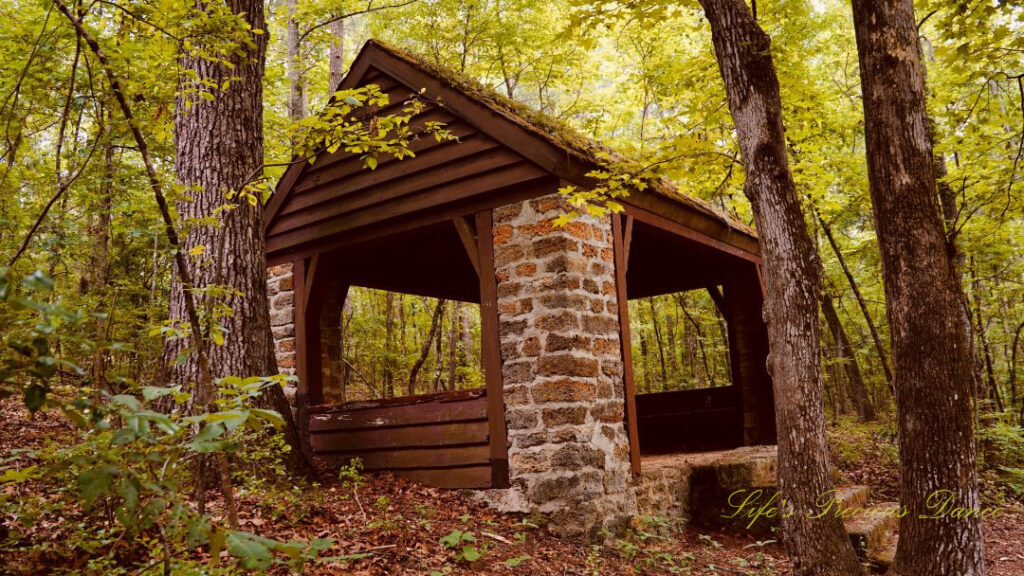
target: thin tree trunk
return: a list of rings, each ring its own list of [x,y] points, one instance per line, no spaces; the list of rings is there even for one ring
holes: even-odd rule
[[[864,317],[881,365],[887,385],[892,393],[893,391],[892,375],[887,354],[876,325],[871,315],[866,302],[860,291],[855,279],[847,264],[837,243],[832,234],[830,226],[818,215],[818,219],[822,229],[847,279],[856,300]]]
[[[662,340],[658,316],[653,297],[647,299],[649,305],[656,344],[658,349],[661,373],[661,387],[664,392],[668,384],[667,367],[664,348]]]
[[[288,16],[286,35],[286,50],[287,54],[286,73],[289,84],[289,92],[288,109],[289,119],[294,122],[304,119],[307,114],[306,88],[303,76],[303,62],[301,57],[299,25],[295,18],[297,6],[297,0],[286,0],[285,4]]]
[[[444,359],[443,358],[443,337],[439,334],[435,342],[435,349],[436,367],[433,385],[433,391],[437,392],[442,389],[441,377],[443,372]],[[439,326],[443,334],[444,318],[444,310],[442,307],[442,315],[439,321]]]
[[[980,509],[967,330],[963,318],[956,265],[949,250],[938,200],[933,152],[928,130],[918,35],[912,0],[853,0],[853,12],[861,75],[870,191],[881,258],[892,343],[900,458],[900,500],[909,512],[899,520],[899,543],[891,573],[895,576],[980,576],[986,573],[980,516],[930,518],[929,498],[937,490],[946,490],[955,506],[970,510]]]
[[[100,198],[90,211],[95,218],[95,223],[90,228],[90,234],[93,240],[93,246],[88,273],[81,289],[83,294],[90,292],[94,294],[99,305],[104,305],[108,293],[109,273],[109,262],[108,255],[111,225],[111,214],[113,198],[114,162],[114,145],[109,139],[104,145],[103,179],[100,190]],[[95,387],[107,388],[105,375],[107,355],[105,350],[97,348],[93,355],[91,375]],[[111,320],[109,313],[106,318],[97,318],[95,322],[95,341],[98,346],[105,341]]]
[[[458,334],[459,320],[461,309],[460,302],[456,301],[452,301],[452,314],[450,323],[449,342],[448,375],[448,389],[453,391],[457,389],[457,353],[459,338]]]
[[[383,378],[384,398],[390,398],[394,396],[393,361],[392,360],[393,353],[394,293],[389,291],[385,293],[385,344],[383,368]]]
[[[778,436],[780,497],[794,513],[782,517],[785,544],[792,560],[795,576],[850,576],[863,571],[839,517],[808,518],[822,495],[832,490],[825,433],[826,424],[822,402],[823,386],[818,305],[822,288],[821,265],[806,226],[788,163],[778,82],[771,54],[770,40],[753,17],[744,0],[700,0],[711,27],[714,47],[739,141],[743,165],[747,176],[744,192],[750,199],[762,248],[765,295],[764,311],[771,353],[767,364],[773,381]]]
[[[1017,401],[1017,394],[1016,379],[1017,371],[1018,345],[1020,341],[1022,331],[1024,331],[1024,321],[1017,326],[1012,342],[1010,354],[1009,386],[1011,393],[1011,405],[1015,406]],[[1021,424],[1024,425],[1024,420]]]
[[[329,62],[330,84],[329,89],[333,91],[337,89],[343,79],[345,74],[344,63],[344,56],[346,35],[344,19],[338,19],[330,24],[329,27],[332,37],[329,52]]]
[[[676,329],[676,317],[673,313],[666,316],[666,332],[668,348],[667,357],[668,355],[670,372],[674,377],[678,377],[679,369],[677,356]]]
[[[713,387],[716,385],[714,373],[710,365],[705,343],[705,339],[702,327],[694,316],[687,310],[682,295],[676,293],[676,298],[680,303],[684,316],[693,328],[693,332],[695,336],[696,347],[699,352],[703,369],[702,376],[699,380],[702,386]]]
[[[429,355],[431,346],[437,334],[440,320],[446,301],[443,299],[438,300],[434,310],[428,335],[421,348],[420,356],[411,368],[408,388],[410,396],[416,394],[416,379],[419,372]]]
[[[981,296],[980,282],[977,276],[973,255],[969,260],[969,271],[971,279],[971,290],[973,297],[974,318],[976,326],[976,333],[981,344],[982,354],[981,358],[988,385],[989,399],[994,401],[997,411],[1002,412],[1004,408],[995,377],[992,357],[985,324],[983,320],[980,300]],[[978,379],[980,380],[980,370],[975,370],[979,375]]]
[[[861,374],[860,367],[845,330],[840,321],[831,296],[827,293],[823,293],[822,300],[822,309],[836,346],[837,357],[843,365],[850,391],[851,398],[861,420],[866,421],[874,420],[876,415]]]

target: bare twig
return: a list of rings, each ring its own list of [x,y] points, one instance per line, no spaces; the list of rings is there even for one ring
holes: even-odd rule
[[[353,16],[371,13],[387,9],[403,7],[409,5],[419,2],[419,0],[407,0],[394,4],[378,6],[373,6],[373,0],[370,0],[365,9],[334,16],[324,21],[318,23],[314,25],[301,34],[298,41],[301,43],[308,35],[317,30],[334,22],[348,18]]]

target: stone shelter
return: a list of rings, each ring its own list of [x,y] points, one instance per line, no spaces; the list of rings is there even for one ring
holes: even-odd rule
[[[458,141],[415,140],[412,159],[381,159],[375,170],[364,169],[359,156],[340,150],[289,167],[265,209],[265,232],[273,326],[280,368],[298,373],[295,399],[299,424],[310,451],[330,465],[360,457],[368,471],[386,470],[435,487],[479,489],[491,502],[546,513],[562,533],[579,534],[614,527],[636,514],[670,511],[681,504],[663,475],[643,474],[647,456],[775,444],[773,396],[766,364],[768,345],[763,319],[758,239],[751,229],[663,181],[621,199],[624,211],[603,217],[584,216],[558,227],[553,221],[570,208],[558,190],[569,185],[584,189],[596,185],[588,173],[606,166],[615,154],[561,125],[460,76],[380,41],[366,43],[339,89],[375,84],[391,98],[385,114],[415,96],[427,104],[411,123],[442,122]],[[339,316],[350,285],[480,304],[484,388],[363,402],[336,403],[334,394],[340,367]],[[731,385],[715,388],[635,395],[627,300],[690,290],[707,290],[727,323]]]

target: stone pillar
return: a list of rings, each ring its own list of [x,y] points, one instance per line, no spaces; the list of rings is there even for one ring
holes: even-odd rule
[[[294,282],[291,263],[271,267],[267,272],[267,281],[268,299],[270,306],[270,318],[277,362],[279,372],[292,375],[296,374],[294,295]],[[288,386],[285,390],[287,396],[294,404],[294,386]]]
[[[569,208],[557,194],[496,208],[493,227],[501,351],[509,449],[509,468],[512,487],[535,510],[549,514],[553,531],[565,536],[589,536],[601,528],[615,530],[636,513],[624,416],[624,391],[610,218],[583,218],[556,229],[552,221]]]

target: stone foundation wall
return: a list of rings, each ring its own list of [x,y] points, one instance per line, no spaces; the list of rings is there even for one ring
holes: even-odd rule
[[[624,390],[610,218],[585,218],[556,229],[552,221],[568,208],[557,194],[497,208],[494,212],[493,233],[510,475],[517,502],[526,502],[531,509],[550,514],[552,530],[565,536],[587,536],[602,528],[616,530],[637,512],[629,460],[629,448],[624,422]]]
[[[269,268],[267,272],[268,300],[270,304],[270,316],[278,369],[281,373],[296,374],[294,308],[294,283],[291,264],[284,264]]]

